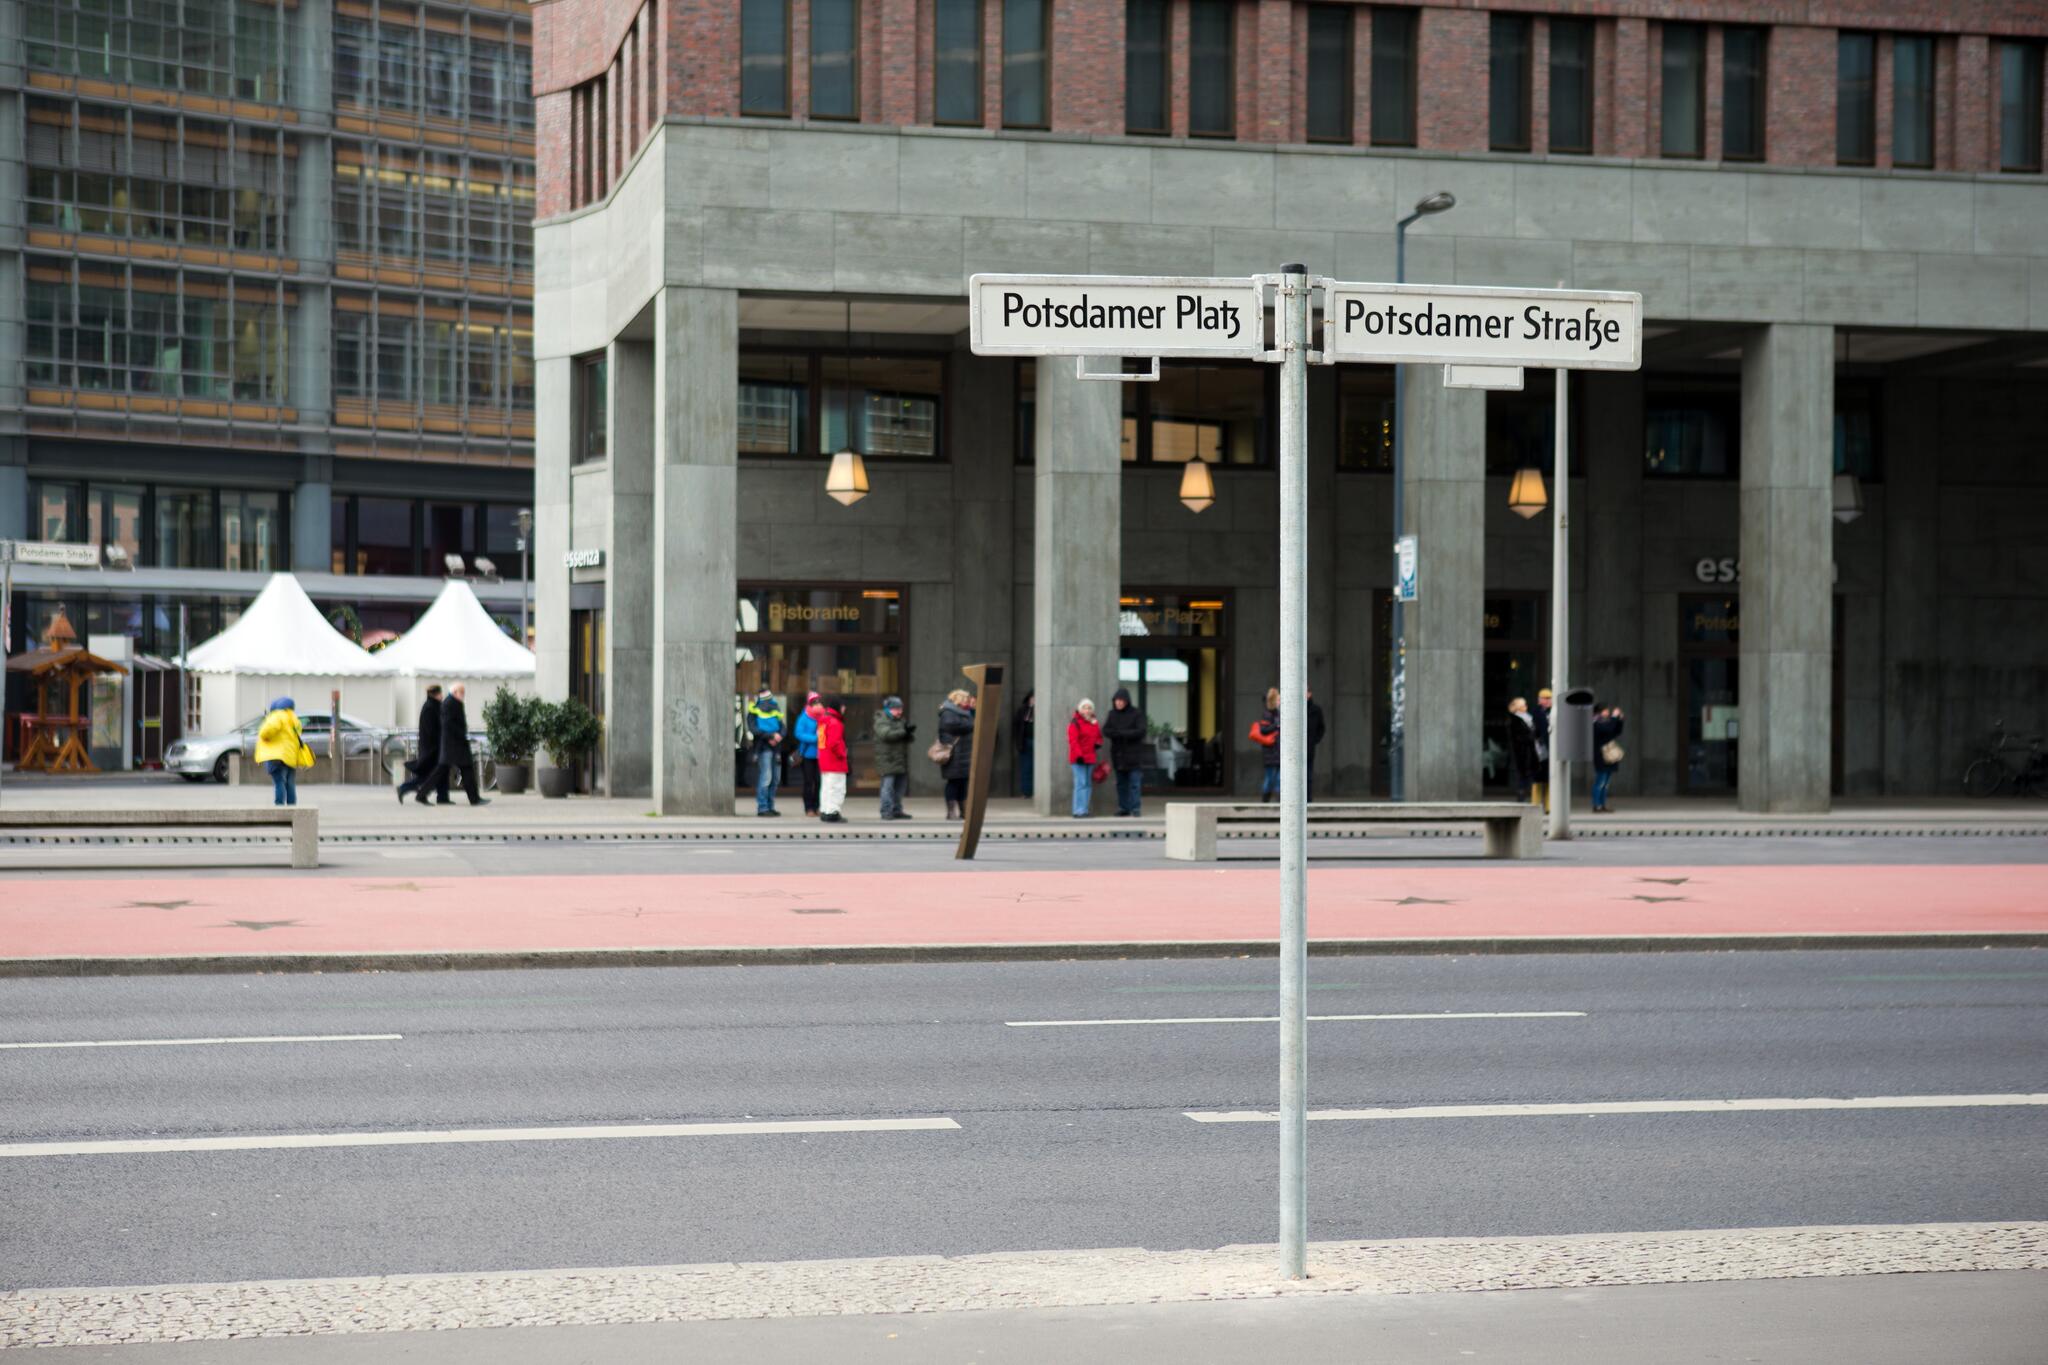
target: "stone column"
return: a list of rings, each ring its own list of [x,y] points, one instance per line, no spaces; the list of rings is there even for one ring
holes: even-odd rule
[[[608,560],[605,578],[605,713],[608,719],[606,774],[608,795],[642,797],[652,795],[652,754],[648,740],[653,710],[654,590],[655,580],[653,499],[655,484],[655,350],[649,341],[617,340],[611,344],[608,357],[607,444],[610,478]]]
[[[732,719],[737,575],[737,294],[730,290],[665,287],[656,297],[653,518],[652,793],[660,814],[733,815]],[[629,718],[615,715],[611,724],[626,725]]]
[[[301,477],[294,489],[291,502],[291,562],[294,572],[331,572],[334,546],[332,532],[332,458],[323,456],[309,456],[303,462]]]
[[[1118,615],[1121,569],[1121,385],[1077,379],[1070,357],[1046,357],[1037,364],[1035,411],[1033,681],[1037,694],[1034,801],[1039,814],[1065,814],[1071,809],[1072,779],[1067,760],[1066,726],[1075,704],[1086,696],[1103,708],[1116,685],[1119,648]]]
[[[1745,811],[1818,812],[1830,808],[1833,528],[1831,502],[1834,329],[1825,325],[1775,324],[1758,329],[1744,345],[1742,358],[1740,716],[1738,738],[1738,806]]]
[[[573,358],[547,355],[536,359],[534,532],[532,564],[537,694],[551,700],[563,700],[569,695],[570,641],[570,575],[562,559],[571,546],[571,469]],[[618,718],[608,717],[607,745],[612,745]]]
[[[1583,411],[1571,415],[1582,426],[1585,467],[1583,514],[1573,518],[1574,548],[1583,548],[1587,573],[1583,607],[1574,614],[1584,619],[1586,648],[1573,681],[1592,687],[1599,701],[1622,705],[1628,733],[1642,724],[1642,589],[1643,385],[1639,374],[1590,372],[1585,376]],[[1641,790],[1641,764],[1625,762],[1614,776],[1616,794],[1632,794]],[[1635,752],[1634,738],[1624,740],[1624,749]]]
[[[1418,536],[1418,601],[1406,606],[1405,785],[1409,801],[1477,800],[1483,792],[1482,741],[1485,528],[1485,395],[1482,391],[1445,389],[1440,365],[1404,366],[1404,532]]]
[[[1881,491],[1883,522],[1883,730],[1882,789],[1885,795],[1933,796],[1955,775],[1941,772],[1941,694],[1940,595],[1937,574],[1939,539],[1939,382],[1927,379],[1887,380],[1883,396],[1885,476]]]

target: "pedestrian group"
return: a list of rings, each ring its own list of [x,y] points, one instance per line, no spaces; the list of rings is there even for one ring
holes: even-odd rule
[[[418,718],[417,753],[405,766],[410,776],[396,789],[401,804],[410,793],[419,805],[453,805],[450,795],[451,779],[465,791],[470,806],[489,804],[489,799],[482,796],[466,712],[464,684],[457,684],[448,689],[445,699],[440,685],[429,685]],[[431,789],[435,800],[427,799]]]

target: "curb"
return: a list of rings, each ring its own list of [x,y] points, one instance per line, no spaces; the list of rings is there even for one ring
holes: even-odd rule
[[[512,970],[574,968],[845,965],[1278,957],[1275,940],[1059,943],[920,944],[782,947],[748,946],[657,948],[378,952],[110,957],[71,956],[0,960],[0,979],[105,976]],[[1430,956],[1834,950],[1838,949],[2048,949],[2048,931],[1930,931],[1907,933],[1822,933],[1368,939],[1311,940],[1307,950],[1313,957]]]

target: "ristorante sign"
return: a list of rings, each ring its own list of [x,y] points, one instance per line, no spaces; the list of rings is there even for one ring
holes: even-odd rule
[[[1538,368],[1635,370],[1640,367],[1641,296],[1637,293],[1349,283],[1330,283],[1325,306],[1325,347],[1329,359],[1398,363],[1451,363]]]

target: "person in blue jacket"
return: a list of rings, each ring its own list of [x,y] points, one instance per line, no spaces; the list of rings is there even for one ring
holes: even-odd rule
[[[747,710],[747,726],[751,737],[756,769],[755,791],[757,803],[757,817],[776,817],[780,814],[775,805],[775,792],[779,782],[779,750],[784,738],[785,717],[782,705],[769,687],[763,685]]]
[[[811,691],[807,696],[803,711],[795,720],[793,730],[797,746],[797,759],[802,765],[802,788],[804,812],[807,817],[817,817],[820,811],[821,775],[818,764],[820,731],[819,720],[822,704],[819,694]]]

